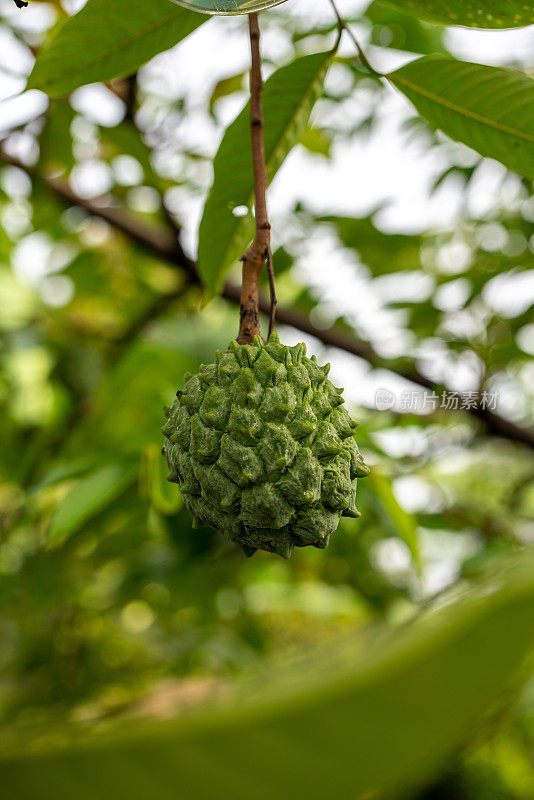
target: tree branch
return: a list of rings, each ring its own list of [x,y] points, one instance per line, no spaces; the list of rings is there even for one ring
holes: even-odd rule
[[[24,171],[34,180],[39,181],[53,193],[69,205],[83,208],[90,214],[105,220],[148,253],[182,269],[190,286],[200,284],[195,262],[188,258],[181,247],[174,232],[169,229],[154,230],[142,225],[114,204],[80,198],[61,180],[40,175],[36,169],[28,166],[0,148],[0,160]],[[439,393],[441,388],[424,375],[413,365],[402,366],[380,356],[369,341],[360,340],[336,328],[325,330],[317,328],[307,316],[291,308],[278,307],[277,318],[280,323],[292,327],[321,341],[324,345],[338,349],[365,360],[374,368],[390,371],[426,389]],[[486,408],[465,409],[472,416],[482,422],[489,433],[526,445],[534,449],[534,431],[524,428]],[[132,326],[121,341],[131,341],[152,321],[165,311],[184,291],[180,291],[173,294],[158,298]],[[227,281],[221,295],[227,300],[235,304],[240,304],[241,294],[239,287]],[[271,313],[270,299],[259,296],[258,309],[267,315]]]
[[[265,159],[263,109],[262,105],[263,85],[260,45],[260,33],[258,13],[249,14],[249,26],[252,60],[250,78],[251,104],[251,137],[255,195],[255,215],[256,231],[254,240],[250,248],[242,257],[243,267],[242,288],[240,300],[241,309],[240,330],[237,341],[242,344],[252,343],[255,335],[260,335],[258,279],[270,251],[270,232],[271,228],[268,215],[266,196],[268,182]]]

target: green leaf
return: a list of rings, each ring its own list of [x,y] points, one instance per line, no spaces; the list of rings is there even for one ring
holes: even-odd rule
[[[211,292],[216,293],[228,268],[244,253],[252,235],[252,219],[250,214],[239,217],[234,214],[234,209],[241,207],[251,208],[253,200],[253,174],[251,157],[249,109],[248,103],[234,122],[227,129],[214,162],[214,181],[206,203],[199,233],[199,272],[204,283]],[[268,123],[265,130],[265,147],[268,178],[272,179],[293,147],[298,143],[306,127],[313,107],[322,90],[324,79],[333,55],[332,51],[303,57],[278,70],[266,81],[264,96],[264,114]]]
[[[177,513],[183,506],[182,496],[176,485],[169,483],[168,478],[169,470],[161,451],[161,447],[157,445],[149,445],[143,454],[141,477],[140,483],[144,484],[144,490],[154,508],[163,515],[172,515]]]
[[[394,233],[385,233],[375,226],[374,213],[369,216],[357,218],[329,216],[317,218],[317,222],[326,222],[332,224],[335,228],[343,245],[358,252],[362,261],[370,270],[373,276],[378,276],[392,273],[397,271],[414,270],[420,267],[420,250],[423,240],[423,236]]]
[[[383,2],[417,18],[446,25],[454,25],[478,28],[501,29],[521,27],[534,23],[534,6],[525,4],[524,0],[380,0]]]
[[[415,105],[419,113],[434,127],[477,151],[484,156],[494,158],[526,178],[534,179],[534,81],[523,74],[510,70],[463,62],[440,56],[428,56],[415,61],[386,77]]]
[[[47,169],[65,169],[69,172],[75,164],[71,126],[75,113],[71,106],[65,101],[52,101],[48,110],[39,142],[40,146],[40,164]]]
[[[113,128],[106,127],[100,128],[100,134],[104,142],[109,145],[113,155],[122,154],[128,154],[137,160],[143,168],[145,183],[162,191],[170,185],[154,171],[151,158],[152,152],[143,139],[139,130],[130,122],[125,120],[120,124]]]
[[[218,706],[170,721],[141,722],[130,715],[87,732],[87,722],[55,732],[48,726],[30,749],[17,739],[0,760],[0,780],[5,797],[34,800],[37,786],[40,800],[71,796],[85,800],[138,800],[142,798],[206,800],[222,795],[237,800],[291,800],[295,798],[353,800],[413,797],[439,774],[479,727],[498,711],[517,684],[534,646],[534,555],[532,547],[511,558],[497,558],[483,580],[477,579],[463,592],[454,591],[407,626],[355,637],[280,670],[271,670],[251,684],[225,690]]]
[[[383,47],[386,43],[389,48],[401,50],[417,54],[433,54],[446,52],[444,44],[445,29],[429,25],[392,7],[387,7],[375,0],[365,11],[365,18],[371,22],[370,43]]]
[[[136,472],[131,466],[117,464],[106,466],[92,473],[78,482],[69,492],[54,514],[47,535],[47,545],[56,546],[62,543],[70,536],[76,532],[91,518],[101,511],[120,495],[133,480]]]
[[[79,476],[90,469],[95,464],[94,457],[88,456],[83,456],[77,459],[73,458],[55,465],[45,473],[31,491],[37,492],[62,482]]]
[[[418,535],[417,534],[417,521],[415,517],[401,506],[395,495],[389,478],[373,469],[370,474],[372,485],[372,491],[380,503],[395,533],[408,547],[412,556],[414,564],[419,568],[421,564]]]
[[[304,130],[299,143],[311,153],[323,156],[326,158],[330,157],[331,151],[332,139],[327,132],[313,127],[309,126]]]
[[[210,114],[214,116],[215,110],[215,106],[218,100],[227,97],[243,88],[244,73],[240,72],[240,73],[230,76],[219,81],[216,85],[212,93],[209,103]]]
[[[52,97],[62,96],[85,84],[122,77],[131,74],[157,54],[174,46],[198,27],[206,19],[201,15],[190,12],[165,0],[154,0],[132,3],[132,0],[90,0],[79,13],[60,25],[39,56],[29,79],[28,88],[41,90]]]

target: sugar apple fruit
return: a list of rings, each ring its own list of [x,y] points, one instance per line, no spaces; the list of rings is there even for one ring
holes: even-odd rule
[[[226,353],[217,352],[215,363],[201,366],[198,374],[185,376],[184,390],[178,392],[172,408],[165,408],[168,420],[162,431],[166,438],[163,451],[170,469],[169,480],[179,485],[186,505],[198,524],[211,526],[226,538],[240,545],[249,556],[259,548],[288,558],[294,548],[310,545],[325,549],[342,516],[360,517],[355,503],[357,478],[370,474],[354,439],[355,423],[343,407],[342,389],[336,389],[327,378],[330,366],[320,367],[314,356],[307,358],[305,344],[289,347],[282,344],[275,332],[265,344],[258,335],[251,346],[232,341]]]

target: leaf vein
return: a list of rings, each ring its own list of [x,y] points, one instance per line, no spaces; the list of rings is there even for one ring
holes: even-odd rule
[[[389,80],[395,84],[397,82],[419,95],[441,106],[494,129],[517,137],[529,142],[534,143],[534,135],[527,132],[518,130],[510,126],[487,117],[443,98],[426,89],[415,84],[399,74],[392,73],[388,76]]]

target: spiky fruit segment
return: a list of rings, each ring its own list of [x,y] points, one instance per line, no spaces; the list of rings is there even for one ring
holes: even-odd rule
[[[354,439],[355,423],[343,407],[342,389],[336,389],[328,379],[329,365],[321,368],[314,357],[308,358],[303,343],[293,347],[283,346],[274,332],[266,344],[257,336],[252,345],[240,345],[234,340],[226,353],[217,352],[215,364],[202,365],[197,375],[186,375],[184,389],[178,392],[172,408],[166,410],[168,421],[162,430],[166,438],[164,451],[170,470],[169,480],[178,483],[187,506],[198,523],[210,526],[228,539],[239,544],[248,556],[260,548],[288,558],[294,548],[310,545],[323,549],[338,526],[341,516],[359,517],[355,503],[357,478],[369,474]]]

